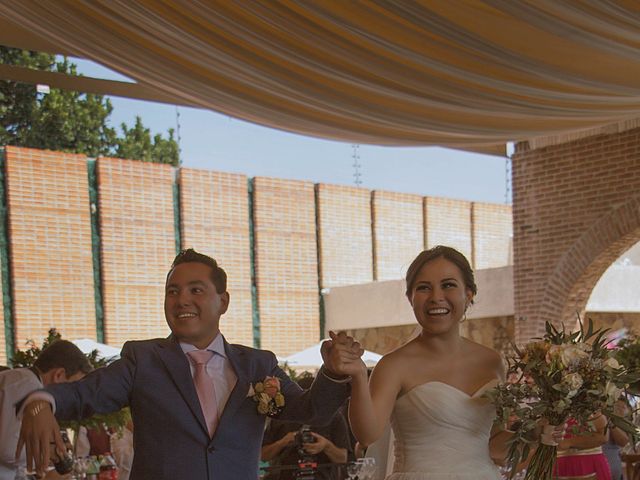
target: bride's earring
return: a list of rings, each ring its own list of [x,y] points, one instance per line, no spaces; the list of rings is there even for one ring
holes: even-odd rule
[[[468,308],[468,304],[466,304],[465,307],[464,313],[462,318],[459,322],[459,323],[463,323],[467,320],[466,313]]]

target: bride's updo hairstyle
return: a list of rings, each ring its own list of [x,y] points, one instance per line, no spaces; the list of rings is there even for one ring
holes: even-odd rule
[[[418,273],[425,264],[440,257],[444,258],[456,265],[462,274],[465,285],[472,293],[474,297],[477,292],[477,288],[474,277],[473,271],[466,257],[461,253],[455,249],[447,246],[439,245],[430,249],[422,251],[413,261],[407,270],[406,279],[406,295],[411,301],[411,293]]]

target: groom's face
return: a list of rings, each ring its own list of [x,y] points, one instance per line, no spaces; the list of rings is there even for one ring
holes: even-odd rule
[[[166,283],[164,308],[167,322],[174,335],[181,341],[192,344],[201,349],[206,347],[215,337],[218,333],[220,316],[226,312],[229,301],[229,296],[227,292],[218,293],[211,279],[212,269],[207,265],[195,262],[178,264],[169,275]]]

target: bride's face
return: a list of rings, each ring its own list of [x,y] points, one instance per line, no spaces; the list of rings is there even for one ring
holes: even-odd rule
[[[443,334],[457,328],[473,296],[471,290],[466,287],[463,280],[462,274],[456,265],[443,257],[439,257],[423,265],[416,277],[411,293],[411,302],[416,319],[425,332],[433,334]]]

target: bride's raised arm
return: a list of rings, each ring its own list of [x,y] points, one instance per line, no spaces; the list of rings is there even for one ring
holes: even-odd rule
[[[401,389],[401,378],[399,366],[394,352],[382,358],[371,374],[371,378],[367,381],[366,371],[352,379],[352,389],[349,407],[349,419],[352,431],[360,444],[367,446],[371,444],[381,437],[389,420],[397,397]]]

